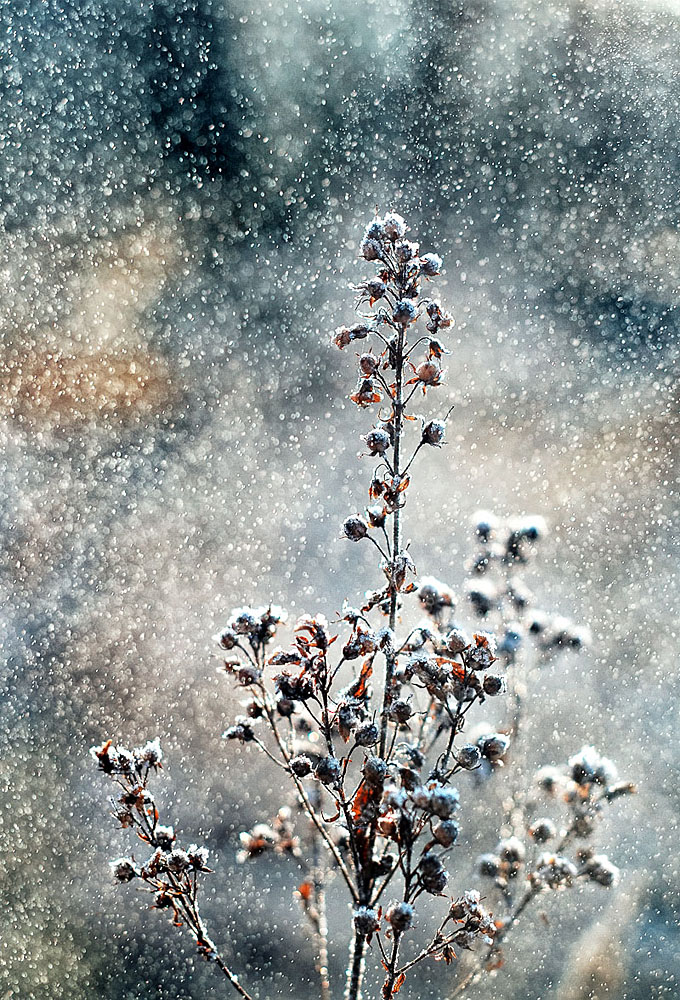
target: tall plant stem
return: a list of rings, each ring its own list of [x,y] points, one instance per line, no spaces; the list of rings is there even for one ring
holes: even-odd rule
[[[351,951],[345,996],[345,1000],[360,1000],[361,996],[361,989],[364,971],[365,959],[366,937],[355,930]]]
[[[394,478],[397,482],[401,473],[400,467],[401,455],[401,440],[403,429],[403,379],[405,326],[399,327],[396,354],[396,369],[395,388],[393,404],[394,408],[394,437],[392,467]],[[391,648],[386,657],[379,751],[380,757],[384,757],[387,742],[388,714],[392,683],[396,661],[396,649]],[[401,550],[401,507],[397,505],[393,515],[392,561],[397,559]],[[393,571],[389,611],[389,626],[393,635],[396,627],[398,593]]]

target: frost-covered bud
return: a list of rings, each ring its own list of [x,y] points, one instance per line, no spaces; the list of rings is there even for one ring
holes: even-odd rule
[[[238,637],[232,628],[228,627],[222,630],[222,632],[215,636],[215,639],[223,650],[231,650],[238,644]]]
[[[555,837],[557,832],[555,824],[548,818],[539,818],[530,826],[528,832],[530,837],[537,843],[545,843]]]
[[[149,741],[142,747],[135,750],[135,755],[141,763],[156,767],[160,765],[163,758],[163,754],[158,737],[156,739]]]
[[[360,253],[366,261],[373,261],[381,259],[383,251],[380,243],[378,240],[365,236],[360,243]]]
[[[369,377],[374,375],[379,369],[379,359],[374,355],[370,353],[363,353],[359,359],[359,366],[362,374]]]
[[[506,735],[499,733],[495,733],[480,738],[478,741],[482,756],[491,762],[501,761],[509,749],[510,741]]]
[[[492,513],[485,511],[479,511],[473,517],[473,524],[476,535],[484,542],[490,541],[498,527],[498,519]]]
[[[358,406],[363,408],[371,405],[372,403],[379,402],[382,397],[375,381],[371,378],[361,379],[360,377],[356,390],[349,398]]]
[[[364,238],[380,241],[385,237],[386,233],[383,219],[377,216],[366,226],[364,233]]]
[[[534,779],[537,785],[544,791],[551,795],[555,793],[557,789],[561,786],[563,779],[561,772],[555,766],[545,766],[537,772]]]
[[[411,706],[407,701],[401,700],[397,700],[391,704],[389,711],[389,717],[391,721],[395,721],[401,725],[406,725],[414,713]]]
[[[222,735],[224,739],[231,740],[237,740],[243,742],[252,742],[255,738],[255,734],[250,721],[246,716],[237,716],[234,725],[228,728]]]
[[[443,441],[446,429],[446,422],[442,420],[431,420],[424,425],[422,432],[422,439],[423,443],[436,447],[440,447]]]
[[[531,635],[544,635],[550,624],[550,618],[546,613],[540,610],[535,610],[529,619],[528,630]]]
[[[361,906],[354,910],[353,920],[356,931],[364,937],[368,937],[379,929],[379,921],[375,910],[365,906]]]
[[[187,855],[191,867],[197,871],[208,871],[207,865],[209,854],[208,847],[191,844],[187,849]]]
[[[596,773],[601,763],[601,759],[599,754],[593,746],[584,746],[580,751],[569,759],[568,764],[571,774],[571,778],[578,784],[583,786],[593,783],[595,780]]]
[[[455,605],[455,598],[451,589],[445,584],[433,577],[425,577],[420,580],[417,591],[417,596],[425,610],[429,614],[435,616],[439,614],[444,608],[453,608]]]
[[[474,643],[471,647],[468,654],[468,661],[469,665],[472,669],[482,671],[487,669],[495,662],[496,642],[495,637],[489,633],[481,632],[474,634]]]
[[[188,855],[184,850],[178,849],[173,849],[166,857],[165,862],[168,870],[175,874],[181,874],[185,872],[192,866]]]
[[[457,841],[459,833],[459,824],[454,820],[446,819],[448,820],[442,820],[435,825],[433,829],[433,834],[438,843],[445,848],[451,847]]]
[[[365,281],[361,286],[361,290],[364,291],[369,298],[371,303],[379,300],[385,296],[387,289],[385,282],[378,278],[374,278]]]
[[[423,255],[420,259],[421,272],[428,276],[435,276],[441,273],[443,262],[442,257],[435,253],[430,253]]]
[[[355,542],[360,541],[368,535],[368,526],[365,520],[361,517],[357,516],[347,518],[344,522],[342,530],[346,538]]]
[[[354,738],[358,746],[371,746],[375,744],[379,737],[379,732],[378,727],[373,723],[360,726],[356,731]]]
[[[297,777],[301,778],[310,774],[312,770],[312,764],[310,758],[303,753],[291,758],[289,765],[291,770]]]
[[[505,681],[502,676],[494,675],[485,675],[482,686],[485,695],[491,697],[501,694],[505,689]]]
[[[434,386],[439,385],[443,374],[441,367],[437,361],[433,359],[427,360],[418,365],[415,372],[416,379],[424,385],[429,385]]]
[[[512,530],[532,543],[543,538],[547,533],[547,525],[545,519],[540,516],[525,516],[517,522],[513,522],[511,526]]]
[[[466,744],[456,749],[455,754],[457,762],[463,769],[471,770],[475,768],[480,764],[482,757],[482,751],[479,746],[471,744]]]
[[[431,791],[429,804],[432,812],[442,819],[449,819],[454,812],[458,809],[460,802],[460,798],[458,790],[454,788],[438,787]]]
[[[277,701],[276,708],[279,715],[284,718],[289,718],[295,713],[295,704],[294,700],[284,697],[280,697]]]
[[[374,786],[380,786],[383,782],[387,773],[387,765],[385,760],[376,756],[368,756],[365,761],[362,769],[364,777],[368,784]]]
[[[385,234],[393,242],[403,237],[406,231],[406,224],[404,219],[397,213],[387,213],[383,221],[383,226]]]
[[[341,350],[355,340],[366,339],[368,334],[372,332],[372,327],[368,326],[364,323],[358,323],[348,327],[338,327],[335,331],[332,338],[334,344]]]
[[[401,240],[396,245],[395,249],[397,257],[400,263],[406,263],[418,257],[419,251],[419,245],[407,240]]]
[[[391,442],[389,433],[385,429],[378,428],[370,430],[362,439],[368,448],[371,455],[382,455],[389,449]]]
[[[526,856],[526,850],[524,844],[516,837],[510,837],[500,841],[497,847],[497,853],[503,862],[511,864],[522,864]]]
[[[535,884],[557,890],[569,887],[577,876],[577,870],[571,861],[561,856],[544,853],[538,859],[532,880]]]
[[[341,765],[337,758],[329,755],[318,761],[314,770],[314,776],[324,784],[329,785],[335,784],[338,780],[341,772]]]
[[[230,618],[229,625],[237,635],[249,635],[256,631],[258,625],[257,616],[252,608],[245,607],[234,610]]]
[[[618,868],[610,862],[608,858],[604,855],[596,855],[589,859],[586,864],[586,872],[591,880],[601,885],[609,888],[617,884],[620,873]]]
[[[393,316],[394,322],[400,324],[408,324],[414,321],[416,317],[417,311],[416,307],[413,302],[407,299],[404,299],[397,302],[394,307]]]
[[[128,858],[119,858],[110,862],[111,873],[114,879],[118,882],[123,883],[128,882],[137,877],[138,873],[133,861]]]
[[[159,825],[155,827],[154,835],[155,845],[165,851],[170,850],[176,838],[174,828],[170,825]]]
[[[467,596],[476,613],[482,617],[484,617],[491,611],[498,606],[499,598],[498,588],[491,580],[478,580],[473,583],[469,582],[466,586]]]
[[[453,626],[447,634],[445,639],[447,651],[453,655],[458,654],[470,646],[472,642],[472,638],[465,630],[458,626]]]
[[[412,906],[405,902],[392,902],[385,913],[385,918],[396,933],[404,933],[412,927],[414,916],[414,910]]]
[[[419,870],[422,884],[425,890],[435,895],[441,894],[446,886],[449,876],[440,859],[434,854],[428,853],[423,856],[419,866]]]
[[[497,877],[500,871],[501,864],[499,856],[489,853],[479,856],[477,863],[479,874],[485,877]]]
[[[422,785],[412,790],[411,798],[415,806],[420,809],[429,809],[430,805],[430,794],[428,789]]]
[[[261,679],[261,671],[253,664],[248,663],[246,664],[240,664],[236,674],[239,685],[246,687],[256,683]]]

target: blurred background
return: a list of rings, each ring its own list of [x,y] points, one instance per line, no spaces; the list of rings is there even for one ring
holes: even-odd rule
[[[362,506],[369,467],[356,458],[370,417],[346,407],[352,360],[327,346],[332,328],[352,319],[358,241],[376,206],[404,213],[422,246],[446,257],[438,292],[455,316],[447,387],[426,404],[452,411],[448,448],[422,464],[406,525],[418,567],[461,587],[472,544],[469,521],[476,508],[545,515],[553,529],[530,581],[542,604],[591,625],[593,646],[542,671],[532,681],[528,764],[557,763],[592,741],[641,792],[612,812],[597,837],[626,875],[614,894],[592,888],[550,899],[511,941],[506,967],[492,983],[495,998],[667,998],[680,993],[677,608],[678,510],[678,318],[680,314],[680,4],[673,2],[446,0],[162,0],[30,0],[0,9],[0,265],[1,613],[2,644],[0,870],[3,918],[0,996],[8,998],[205,998],[225,995],[224,983],[135,891],[112,887],[106,861],[130,848],[107,814],[107,790],[87,753],[108,735],[134,744],[159,735],[168,754],[162,801],[187,840],[204,839],[216,859],[216,874],[206,881],[206,915],[235,968],[261,997],[314,996],[312,945],[291,897],[300,875],[286,863],[235,865],[239,831],[270,815],[278,780],[254,755],[225,746],[219,735],[238,707],[209,640],[235,605],[273,600],[291,610],[333,613],[379,580],[373,559],[339,540],[339,522]],[[497,835],[483,802],[467,791],[465,857],[494,846]],[[337,988],[344,964],[349,914],[339,901],[330,914]],[[438,967],[422,967],[412,995],[445,998],[447,977]],[[461,889],[475,883],[467,861],[455,877]]]

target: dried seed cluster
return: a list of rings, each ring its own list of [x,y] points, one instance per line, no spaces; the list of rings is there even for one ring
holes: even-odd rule
[[[316,935],[321,996],[328,997],[324,887],[331,875],[342,878],[352,907],[353,950],[347,980],[347,1000],[359,1000],[366,946],[374,941],[385,972],[383,1000],[398,992],[409,969],[429,957],[450,963],[462,949],[477,949],[480,970],[492,962],[508,929],[538,892],[569,887],[579,878],[613,886],[618,874],[606,857],[582,845],[572,860],[564,854],[572,839],[590,837],[603,806],[632,788],[618,781],[612,764],[587,747],[569,761],[568,772],[542,769],[534,787],[562,802],[570,815],[565,829],[533,811],[532,793],[515,789],[509,814],[498,818],[504,834],[496,849],[479,859],[479,877],[492,879],[506,915],[492,917],[477,889],[451,890],[460,865],[451,865],[467,800],[510,759],[523,722],[527,692],[523,676],[529,647],[540,662],[564,649],[579,650],[589,641],[585,630],[537,610],[520,574],[547,532],[541,517],[501,519],[483,512],[474,519],[476,546],[462,608],[451,586],[431,575],[419,575],[401,526],[417,455],[446,443],[447,418],[417,418],[410,403],[445,383],[443,334],[454,321],[430,291],[430,282],[442,272],[443,258],[434,251],[421,254],[402,217],[393,212],[371,221],[361,239],[360,254],[376,270],[357,285],[359,321],[336,329],[331,340],[341,351],[360,341],[357,383],[349,398],[360,408],[378,407],[373,425],[361,436],[363,454],[374,461],[364,508],[347,515],[340,530],[347,541],[372,544],[378,553],[377,582],[330,622],[321,614],[300,616],[278,646],[287,615],[277,606],[235,608],[216,639],[224,671],[243,695],[242,709],[223,733],[225,740],[262,753],[287,775],[292,796],[268,820],[241,834],[239,861],[275,854],[289,858],[305,875],[296,895]],[[121,857],[111,866],[118,882],[142,881],[155,895],[155,906],[170,907],[176,921],[189,925],[201,950],[214,959],[240,995],[249,997],[208,939],[197,910],[198,875],[207,870],[205,849],[177,847],[173,827],[161,825],[147,783],[163,756],[156,742],[132,752],[107,744],[93,750],[101,768],[120,788],[114,814],[154,850],[145,864]],[[441,897],[444,918],[414,958],[403,955],[424,911],[418,903],[426,896]],[[510,711],[507,724],[465,735],[474,706],[507,694]],[[518,903],[511,890],[519,885],[525,890]]]

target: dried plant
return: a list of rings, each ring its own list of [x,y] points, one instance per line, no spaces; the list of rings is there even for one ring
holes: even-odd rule
[[[476,886],[449,895],[449,862],[465,871],[457,846],[462,805],[483,795],[505,763],[519,765],[530,648],[535,665],[566,650],[580,650],[588,635],[564,619],[532,610],[532,597],[519,575],[546,531],[541,518],[498,519],[482,513],[473,522],[478,549],[469,566],[468,605],[483,627],[464,628],[454,616],[456,601],[451,588],[431,577],[419,577],[403,533],[403,517],[416,458],[445,444],[446,419],[417,419],[410,404],[444,382],[442,335],[454,321],[428,289],[443,267],[438,253],[421,254],[400,216],[391,212],[369,224],[359,249],[363,259],[375,263],[377,273],[357,285],[360,322],[336,330],[332,340],[340,350],[360,342],[371,346],[358,357],[359,379],[351,398],[360,408],[378,407],[377,419],[362,441],[375,462],[365,512],[347,517],[341,530],[348,541],[375,546],[383,584],[340,613],[332,626],[322,616],[298,618],[287,646],[271,648],[286,619],[279,607],[235,609],[218,638],[226,674],[247,697],[245,710],[223,734],[226,739],[256,746],[289,780],[293,797],[272,817],[241,835],[240,861],[276,852],[290,857],[306,873],[296,895],[315,935],[320,997],[330,998],[325,890],[330,878],[342,879],[352,910],[352,941],[345,988],[347,1000],[359,1000],[368,951],[384,970],[381,998],[390,1000],[416,965],[432,958],[453,965],[451,997],[501,963],[501,948],[511,928],[538,896],[587,880],[611,887],[617,880],[617,868],[587,844],[605,805],[633,789],[618,781],[613,764],[590,747],[582,748],[563,769],[542,768],[530,788],[519,783],[507,796],[497,824],[502,837],[495,851],[481,856],[477,865],[485,900]],[[130,857],[112,862],[117,881],[142,883],[153,896],[153,904],[191,932],[201,953],[218,966],[238,993],[250,997],[205,930],[198,905],[201,876],[209,871],[205,847],[178,848],[174,829],[161,823],[149,782],[161,765],[161,749],[155,741],[131,752],[108,741],[92,752],[116,786],[113,814],[122,827],[132,829],[152,853],[143,864]],[[487,699],[508,693],[507,722],[496,731],[470,728],[473,710]],[[441,915],[430,932],[423,932],[426,895],[441,899]],[[564,811],[554,818],[542,815],[541,795]],[[407,627],[409,597],[425,620]],[[423,336],[411,333],[422,318],[426,322]],[[474,952],[466,966],[457,960],[464,951]]]

